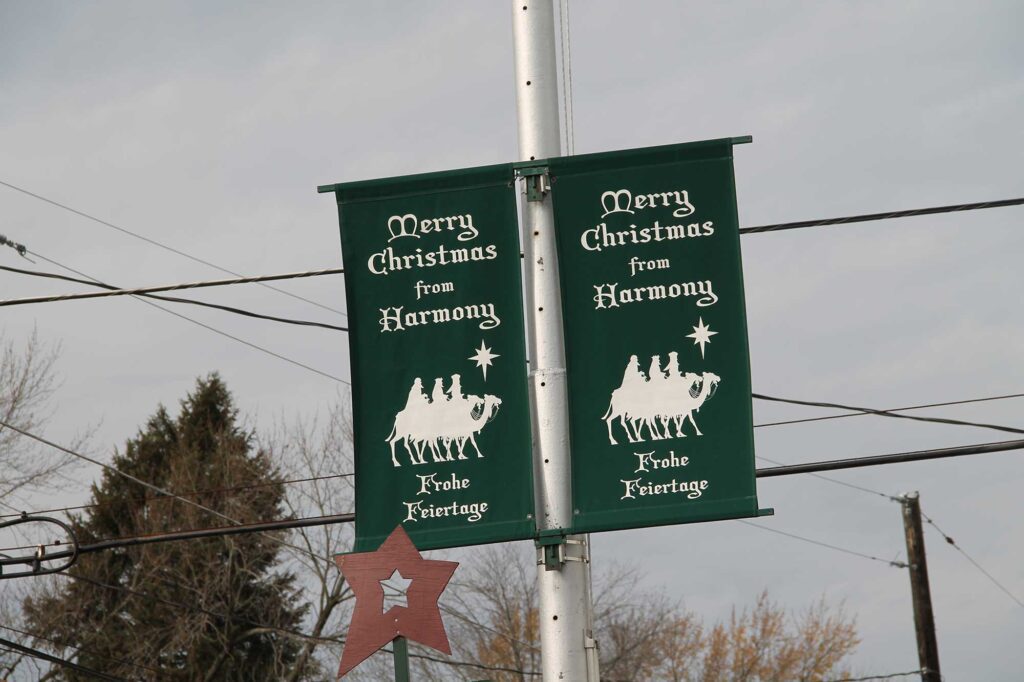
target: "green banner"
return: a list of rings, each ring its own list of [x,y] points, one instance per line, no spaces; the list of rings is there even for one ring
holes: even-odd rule
[[[574,531],[585,532],[752,516],[758,515],[754,470],[749,359],[732,156],[732,139],[549,160],[559,256],[566,349],[571,436]]]
[[[530,538],[534,531],[531,443],[521,291],[520,258],[512,165],[505,165],[328,186],[320,191],[335,191],[339,209],[349,321],[356,462],[356,551],[375,550],[400,522],[420,550]]]

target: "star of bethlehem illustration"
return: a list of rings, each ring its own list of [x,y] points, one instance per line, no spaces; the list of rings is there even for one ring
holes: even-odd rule
[[[709,326],[704,323],[701,317],[697,326],[693,326],[694,333],[687,335],[687,338],[694,338],[694,345],[699,345],[701,354],[703,360],[705,356],[705,346],[711,342],[710,337],[719,333],[711,330]]]
[[[492,353],[492,349],[486,346],[482,339],[479,350],[477,348],[475,354],[467,358],[476,362],[476,366],[482,369],[484,381],[486,381],[487,370],[493,363],[494,358],[500,357],[500,355]]]

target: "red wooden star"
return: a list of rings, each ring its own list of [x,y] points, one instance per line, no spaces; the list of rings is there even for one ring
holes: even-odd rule
[[[422,557],[400,524],[376,551],[336,556],[335,561],[352,588],[356,602],[337,677],[345,675],[368,657],[397,637],[402,636],[447,654],[451,651],[438,606],[438,600],[458,565],[457,562],[427,560]],[[411,580],[406,596],[408,607],[395,605],[384,611],[384,593],[381,582],[389,579],[396,570],[406,579]]]

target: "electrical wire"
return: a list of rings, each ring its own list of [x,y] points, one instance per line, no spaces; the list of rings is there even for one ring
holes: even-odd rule
[[[882,558],[817,540],[801,536],[796,534],[743,520],[739,520],[739,523],[752,527],[767,531],[812,544],[827,548],[847,554],[860,557],[878,562],[884,563],[897,568],[906,568],[908,564],[901,562]]]
[[[1024,434],[1024,429],[993,424],[953,419],[901,414],[888,410],[883,410],[851,406],[837,403],[809,401],[790,399],[768,396],[763,394],[753,393],[752,397],[759,400],[815,407],[850,410],[865,414],[917,421],[952,425],[969,426],[988,429],[1017,434]]]
[[[572,72],[571,41],[569,9],[569,0],[560,0],[559,7],[559,14],[560,42],[562,69],[562,89],[564,114],[565,144],[566,154],[571,157],[574,153],[574,106]]]
[[[10,183],[0,180],[1,185],[104,226],[118,231],[158,247],[230,275],[237,277],[243,277],[240,273],[228,269],[206,260],[157,241],[74,208]],[[312,300],[272,286],[268,284],[260,283],[266,288],[295,299],[303,301],[329,311],[345,316],[345,312],[330,307]]]
[[[349,328],[325,323],[285,318],[258,313],[239,308],[186,298],[156,295],[152,294],[139,294],[148,298],[170,302],[190,304],[224,311],[249,317],[295,325],[312,326],[347,332]],[[23,269],[0,265],[0,270],[9,271],[14,273],[73,282],[115,291],[121,291],[116,287],[98,282],[51,273]]]
[[[121,289],[113,287],[106,291],[14,299],[0,300],[0,306],[6,306],[110,297],[127,295],[131,296],[190,289],[205,288],[291,279],[318,277],[319,276],[340,274],[345,271],[340,268],[321,270],[217,280],[201,281],[186,283],[129,289]],[[28,271],[21,271],[26,274],[35,274]],[[3,269],[17,270],[12,268]]]
[[[755,469],[756,478],[773,477],[861,467],[935,459],[1024,449],[1024,440],[1018,440],[927,450],[814,462]],[[80,545],[78,553],[84,553],[153,542],[194,539],[198,537],[214,537],[222,535],[285,529],[301,526],[324,525],[331,523],[346,523],[356,520],[353,513],[333,516],[283,521],[265,522],[220,528],[192,530],[100,542]],[[47,556],[52,559],[62,558],[63,554],[58,552]],[[879,495],[885,494],[864,489]]]
[[[266,354],[324,377],[351,387],[351,382],[318,369],[233,335],[194,319],[164,307],[141,297],[133,297],[138,301],[222,336],[230,339]],[[100,281],[82,272],[35,252],[29,252],[35,256],[58,267],[86,278],[90,279],[100,285]]]
[[[332,642],[332,639],[308,635],[294,629],[270,625],[238,616],[232,613],[221,613],[193,603],[184,603],[171,600],[143,591],[119,585],[115,585],[84,576],[71,573],[61,573],[60,576],[73,580],[90,584],[94,586],[124,593],[134,596],[159,602],[177,609],[200,613],[229,622],[233,621],[251,626],[280,632],[299,639],[321,642]]]
[[[925,521],[935,529],[944,539],[947,543],[952,546],[959,552],[987,578],[1018,605],[1024,608],[1024,602],[1016,596],[985,569],[974,559],[947,534],[926,514],[922,510],[921,514]]]
[[[898,501],[900,498],[883,492],[823,475],[814,473],[808,475],[828,482],[885,498],[891,501]],[[755,458],[764,461],[781,466],[790,466],[780,461],[760,456],[755,456]]]
[[[46,661],[88,676],[105,680],[111,680],[115,682],[128,682],[124,678],[116,677],[52,655],[42,651],[0,637],[0,647],[25,654],[31,657]]]
[[[343,473],[271,482],[216,488],[201,489],[177,493],[184,496],[191,496],[215,493],[233,492],[282,485],[288,485],[340,478],[352,478],[355,473]],[[60,512],[67,512],[109,506],[120,502],[97,503],[48,509],[35,512],[20,512],[0,515],[0,519],[20,516],[24,514],[37,515]],[[175,499],[167,497],[137,497],[127,499],[136,502],[148,503]]]
[[[910,676],[921,675],[927,672],[927,669],[921,669],[907,672],[886,674],[852,678],[844,678],[828,681],[831,682],[869,682],[877,680],[884,680]]]
[[[468,667],[496,672],[507,672],[521,675],[532,676],[542,676],[541,672],[521,670],[514,668],[500,666],[488,665],[476,663],[442,658],[425,654],[421,654],[410,652],[408,656],[452,666],[459,667]],[[381,649],[387,653],[393,653],[393,650],[386,647]]]
[[[756,469],[755,476],[761,478],[846,469],[889,464],[903,463],[953,457],[982,454],[1024,449],[1024,440],[1013,440],[943,448],[840,459],[787,465]]]
[[[62,648],[69,648],[74,649],[78,652],[88,654],[124,665],[130,666],[138,669],[160,674],[161,671],[141,664],[118,658],[102,654],[96,652],[85,648],[67,644],[51,638],[41,635],[32,633],[7,625],[0,624],[0,628],[28,637],[44,641]]]
[[[114,467],[60,445],[20,428],[0,420],[0,425],[27,437],[83,460],[99,466],[107,470],[161,494],[175,498],[189,505],[223,519],[237,527],[245,528],[247,525],[215,510],[172,493],[160,487],[137,478]],[[280,539],[270,536],[273,541],[309,556],[315,560],[333,563],[330,558],[319,556],[305,549],[298,547]],[[48,560],[56,559],[63,553],[56,553],[47,556]]]
[[[959,405],[1024,397],[1024,393],[1015,393],[988,397],[918,405],[887,409],[880,411],[889,413],[925,409],[929,408]],[[863,416],[871,414],[873,412],[857,411],[843,414],[789,420],[756,424],[753,428],[761,428],[821,421]]]
[[[838,225],[851,223],[884,220],[907,217],[1012,206],[1024,204],[1024,198],[1015,198],[1002,200],[961,204],[859,215],[843,217],[774,224],[750,227],[740,228],[740,234],[748,234],[772,232],[811,227]]]
[[[60,574],[67,578],[84,582],[100,587],[125,593],[139,597],[154,600],[182,610],[199,612],[223,620],[240,622],[255,627],[277,631],[301,639],[311,641],[318,644],[341,645],[345,644],[345,639],[332,637],[320,637],[306,634],[290,628],[282,628],[239,617],[233,614],[220,613],[195,604],[188,604],[166,599],[143,591],[107,583],[90,578],[69,574]],[[425,659],[444,664],[461,667],[470,667],[495,671],[516,672],[532,675],[538,674],[497,666],[490,666],[469,662],[438,658],[422,654],[409,653],[411,657]],[[489,629],[481,624],[476,624],[484,629]]]

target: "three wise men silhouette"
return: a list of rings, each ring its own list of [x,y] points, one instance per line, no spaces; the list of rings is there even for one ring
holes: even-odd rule
[[[464,453],[465,443],[470,442],[479,457],[483,457],[475,437],[496,415],[501,403],[500,398],[487,394],[482,398],[474,395],[464,395],[460,375],[452,374],[449,387],[445,390],[443,378],[435,378],[430,396],[425,393],[421,376],[415,378],[409,392],[405,407],[396,414],[392,430],[385,440],[390,446],[393,465],[399,467],[395,444],[401,441],[413,464],[424,464],[428,447],[434,462],[452,462],[456,456],[460,460],[469,459]],[[456,445],[456,453],[452,452],[451,445]]]
[[[647,375],[641,370],[638,355],[631,355],[624,371],[621,386],[612,392],[609,407],[601,418],[606,424],[610,444],[618,444],[613,432],[612,422],[617,419],[620,426],[625,432],[630,443],[644,442],[644,428],[652,440],[687,437],[682,428],[685,420],[689,420],[697,436],[703,435],[692,416],[714,393],[721,380],[719,376],[709,372],[699,374],[680,371],[677,351],[668,352],[668,361],[663,368],[660,355],[652,355]]]

